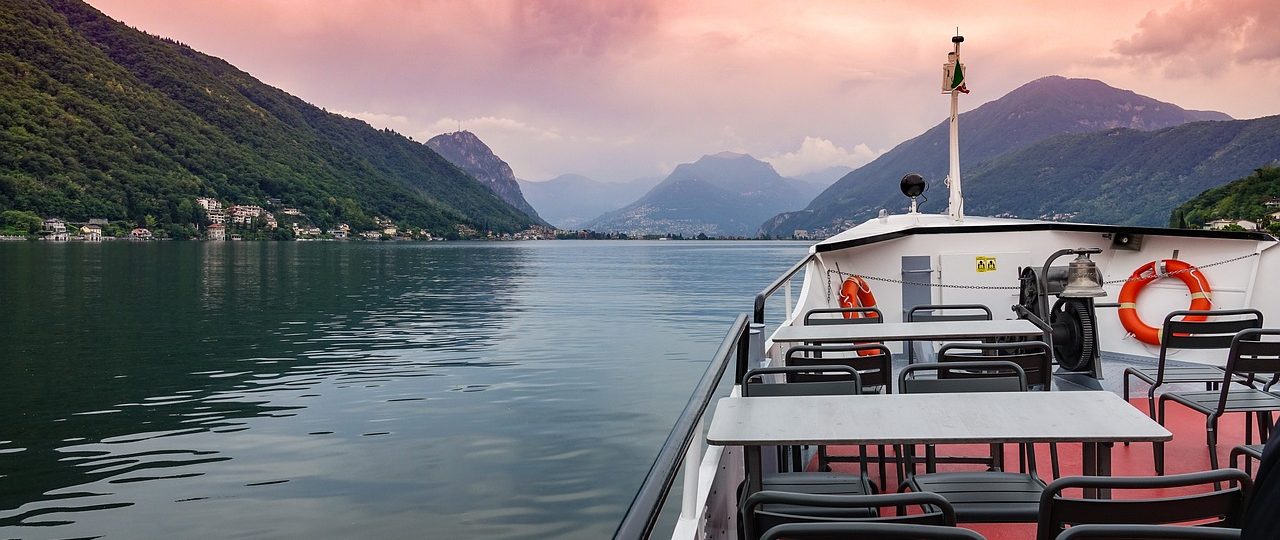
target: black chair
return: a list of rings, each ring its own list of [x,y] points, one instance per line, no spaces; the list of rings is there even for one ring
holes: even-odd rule
[[[1232,448],[1229,455],[1229,459],[1230,467],[1239,469],[1239,460],[1243,457],[1245,461],[1245,466],[1243,469],[1247,474],[1252,474],[1252,461],[1261,461],[1265,445],[1261,444],[1251,444],[1247,445],[1240,445]]]
[[[953,343],[945,345],[938,352],[938,363],[995,360],[1013,362],[1022,368],[1029,389],[1048,391],[1052,386],[1052,351],[1046,343],[1039,341],[1016,342],[988,344],[970,343]],[[963,373],[954,373],[962,377]]]
[[[1212,467],[1217,469],[1217,424],[1220,417],[1227,413],[1243,412],[1257,415],[1260,440],[1264,443],[1272,428],[1271,411],[1280,411],[1280,397],[1267,391],[1280,377],[1280,329],[1251,329],[1242,331],[1232,339],[1225,369],[1219,381],[1220,389],[1210,391],[1165,393],[1160,396],[1158,420],[1163,426],[1165,419],[1165,407],[1169,400],[1206,415],[1206,433]],[[1164,474],[1163,443],[1156,443],[1156,473]],[[1264,389],[1255,388],[1259,376],[1271,376]],[[1251,442],[1250,431],[1246,431],[1246,444]]]
[[[849,366],[830,366],[778,367],[752,369],[742,379],[742,396],[749,397],[803,396],[808,395],[856,395],[861,393],[862,383],[858,372]],[[863,462],[861,475],[827,472],[801,472],[798,467],[792,472],[772,472],[762,473],[760,489],[811,494],[843,495],[869,495],[878,491],[866,474],[866,464]],[[782,375],[786,382],[768,384],[763,381],[765,375]],[[784,462],[780,454],[779,463]]]
[[[1153,525],[1132,525],[1128,524],[1112,525],[1100,525],[1090,524],[1071,527],[1055,538],[1059,540],[1081,540],[1086,539],[1121,540],[1240,540],[1242,531],[1236,528]]]
[[[746,540],[760,538],[762,533],[784,524],[869,522],[947,526],[954,526],[956,522],[955,512],[945,499],[935,494],[925,493],[897,493],[873,495],[837,495],[793,493],[780,491],[760,491],[747,496],[740,505],[742,529]],[[903,510],[908,506],[919,507],[920,513],[909,513]],[[885,515],[884,509],[895,508],[894,515]]]
[[[969,343],[956,343],[945,345],[938,352],[938,363],[989,360],[997,360],[1013,362],[1019,365],[1025,374],[1028,389],[1051,391],[1053,378],[1052,367],[1053,357],[1049,344],[1039,341],[1016,342],[987,344]],[[1059,475],[1060,469],[1056,442],[1050,444],[1052,475],[1056,479]],[[993,456],[1000,457],[1004,452],[993,452]],[[963,371],[952,376],[964,376]],[[993,449],[999,447],[993,444]]]
[[[1056,480],[1047,487],[1041,496],[1037,532],[1037,540],[1050,540],[1058,537],[1067,526],[1082,526],[1088,524],[1121,524],[1164,525],[1182,523],[1208,524],[1215,526],[1236,528],[1240,526],[1252,484],[1248,475],[1236,469],[1214,470],[1166,476],[1138,477],[1067,477]],[[1158,490],[1182,488],[1177,494],[1148,498],[1099,499],[1067,496],[1065,490],[1075,488],[1086,490]],[[1223,488],[1222,483],[1234,484]]]
[[[864,344],[853,345],[796,346],[788,350],[785,356],[785,365],[790,366],[847,366],[857,371],[863,384],[861,393],[892,393],[892,358],[889,349],[882,345]],[[863,473],[866,474],[866,446],[860,446],[858,456],[830,456],[825,446],[818,446],[819,470],[827,470],[829,463],[856,461],[864,466]],[[881,479],[886,478],[885,447],[881,444],[878,448]]]
[[[915,464],[910,462],[914,451],[906,451],[909,475],[900,489],[940,494],[953,505],[960,522],[1035,522],[1041,493],[1046,486],[1036,472],[1034,444],[1019,444],[1019,459],[1026,472],[1008,472],[998,469],[1001,460],[988,457],[970,459],[995,470],[964,472],[933,472],[936,459],[932,447],[926,446],[926,474],[915,474]],[[1015,392],[1028,390],[1025,375],[1019,364],[1004,361],[916,364],[905,368],[899,376],[899,393]],[[923,378],[916,375],[932,371],[936,378]]]
[[[973,321],[992,320],[993,316],[989,307],[981,304],[929,304],[916,306],[908,310],[905,322],[954,321]],[[907,350],[908,365],[915,363],[915,342],[908,341],[903,344]]]
[[[1161,344],[1156,368],[1144,368],[1128,367],[1123,372],[1123,397],[1127,402],[1130,398],[1130,378],[1134,377],[1149,384],[1148,395],[1148,411],[1151,418],[1156,420],[1155,401],[1155,390],[1166,383],[1204,383],[1207,391],[1214,389],[1213,385],[1223,379],[1223,369],[1216,366],[1190,366],[1174,367],[1165,365],[1169,349],[1228,349],[1235,334],[1243,330],[1262,327],[1262,312],[1252,309],[1232,310],[1204,311],[1182,310],[1172,312],[1165,317],[1161,331]],[[1186,320],[1194,317],[1202,320]]]
[[[760,540],[778,540],[786,538],[801,539],[818,539],[829,540],[835,538],[867,540],[985,540],[984,536],[972,530],[947,526],[867,522],[863,523],[800,523],[779,525],[766,531]]]

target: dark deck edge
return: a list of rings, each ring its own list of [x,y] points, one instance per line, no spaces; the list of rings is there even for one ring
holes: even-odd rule
[[[915,227],[887,233],[833,243],[815,245],[815,252],[822,253],[881,242],[915,235],[980,233],[989,232],[1057,231],[1137,234],[1197,238],[1214,238],[1277,242],[1277,238],[1262,232],[1205,230],[1089,224],[1059,222],[1038,222],[1022,224],[992,225],[930,227]]]

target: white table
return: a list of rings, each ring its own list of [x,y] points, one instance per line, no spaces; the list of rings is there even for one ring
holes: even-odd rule
[[[1106,391],[1063,391],[1047,392],[840,395],[836,396],[730,397],[719,400],[707,437],[710,445],[745,446],[750,490],[759,490],[760,468],[759,446],[814,444],[934,444],[1082,442],[1084,475],[1110,475],[1112,443],[1171,441],[1172,433],[1118,396]]]
[[[872,341],[960,341],[1002,336],[1019,337],[1043,337],[1045,332],[1027,319],[975,321],[943,321],[849,324],[815,324],[800,326],[781,326],[772,336],[773,342],[842,343]]]

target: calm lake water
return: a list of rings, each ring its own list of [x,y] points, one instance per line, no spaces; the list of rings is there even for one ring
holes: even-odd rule
[[[295,243],[211,242],[0,243],[0,538],[603,538],[611,534],[734,315],[751,309],[752,296],[805,254],[805,244],[753,242],[556,242],[508,243]]]

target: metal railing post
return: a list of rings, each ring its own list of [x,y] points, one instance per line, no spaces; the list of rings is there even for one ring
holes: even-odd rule
[[[689,445],[684,458],[683,468],[684,479],[682,513],[682,519],[694,519],[697,515],[697,507],[699,484],[699,473],[702,459],[703,447],[700,441],[696,440]],[[703,421],[700,417],[694,428],[694,433],[701,433],[703,429]]]
[[[785,299],[784,306],[784,318],[790,316],[793,308],[792,303],[792,289],[791,280],[788,279],[784,287],[784,293]]]
[[[751,323],[749,326],[749,343],[750,353],[749,357],[750,369],[765,367],[764,330],[765,325],[762,323]]]
[[[750,368],[751,352],[751,343],[749,325],[744,325],[737,339],[736,348],[736,364],[735,376],[733,384],[739,384]]]

